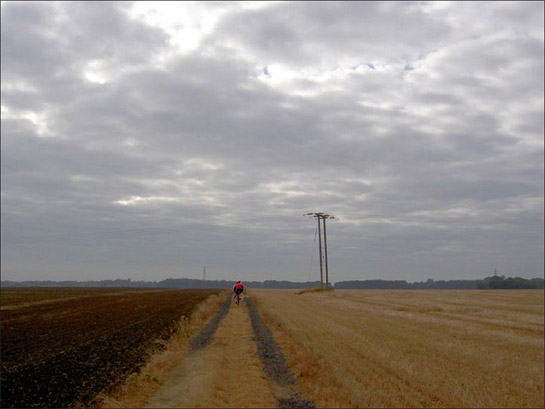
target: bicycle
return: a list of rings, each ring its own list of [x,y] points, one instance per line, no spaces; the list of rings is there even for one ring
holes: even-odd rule
[[[240,302],[241,298],[240,297],[240,293],[235,293],[235,304],[238,306]]]

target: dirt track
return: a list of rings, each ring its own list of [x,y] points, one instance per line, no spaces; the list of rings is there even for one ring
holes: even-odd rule
[[[149,399],[147,407],[271,407],[314,408],[314,403],[301,399],[296,389],[296,385],[283,356],[282,351],[261,319],[257,310],[250,299],[246,298],[238,307],[228,299],[214,318],[190,343],[191,350],[183,361],[168,374],[161,389]]]

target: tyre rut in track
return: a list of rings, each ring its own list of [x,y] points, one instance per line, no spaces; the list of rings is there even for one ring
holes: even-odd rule
[[[296,382],[287,364],[286,360],[280,347],[275,341],[271,331],[263,321],[257,309],[250,298],[245,297],[245,301],[248,307],[256,344],[258,349],[258,353],[264,366],[265,371],[269,377],[276,385],[275,390],[277,397],[277,403],[279,408],[315,408],[314,402],[307,400],[301,398],[297,392],[295,386]]]
[[[204,348],[209,345],[212,341],[221,321],[225,318],[229,310],[231,299],[230,294],[224,302],[221,307],[219,311],[205,327],[191,340],[189,346],[191,350],[196,350]]]
[[[165,377],[163,387],[148,402],[148,407],[261,407],[294,408],[315,408],[314,402],[301,399],[296,390],[296,382],[290,371],[282,352],[252,301],[246,295],[244,304],[237,306],[228,297],[217,314],[190,343],[189,353],[181,364]]]

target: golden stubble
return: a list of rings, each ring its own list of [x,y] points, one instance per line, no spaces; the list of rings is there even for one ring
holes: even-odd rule
[[[140,372],[129,375],[124,383],[111,392],[104,392],[97,395],[94,406],[105,408],[115,408],[142,407],[147,401],[161,386],[166,375],[185,358],[188,352],[188,347],[190,339],[195,336],[218,311],[227,295],[227,290],[217,295],[211,295],[203,302],[198,305],[190,318],[182,317],[177,324],[177,329],[168,341],[156,340],[156,343],[162,345],[162,350],[151,355],[145,365],[141,368]]]
[[[540,290],[472,291],[436,291],[336,290],[332,292],[297,294],[292,290],[252,290],[252,295],[262,315],[287,356],[302,394],[316,402],[317,407],[544,407],[544,292]]]

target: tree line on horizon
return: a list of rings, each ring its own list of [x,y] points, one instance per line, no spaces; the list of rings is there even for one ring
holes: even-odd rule
[[[481,280],[437,280],[429,279],[425,281],[410,283],[404,280],[362,280],[342,281],[331,284],[334,289],[420,289],[426,290],[439,289],[544,289],[544,278],[525,279],[520,277],[508,277],[495,275]],[[11,281],[1,281],[1,287],[92,287],[175,288],[228,288],[233,286],[234,281],[222,280],[207,280],[183,278],[170,278],[162,281],[133,281],[129,279],[102,280],[96,281],[25,281],[21,282]],[[244,281],[245,286],[249,288],[280,289],[299,289],[319,287],[321,285],[320,281],[298,282],[271,280],[263,281]]]
[[[425,290],[440,289],[544,289],[544,279],[540,278],[526,279],[518,277],[507,277],[503,276],[497,276],[487,277],[482,280],[437,280],[429,279],[425,281],[409,283],[404,280],[382,280],[346,281],[335,283],[335,289],[421,289]]]
[[[478,283],[477,284],[477,289],[544,289],[544,279],[540,278],[526,279],[518,277],[507,277],[507,278],[503,275],[499,276],[495,275],[491,277],[488,277],[484,280]]]

